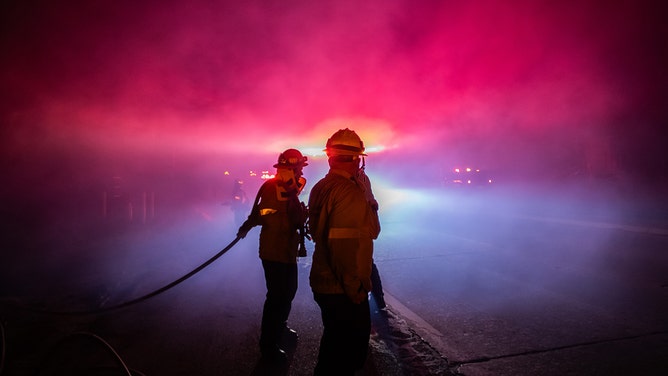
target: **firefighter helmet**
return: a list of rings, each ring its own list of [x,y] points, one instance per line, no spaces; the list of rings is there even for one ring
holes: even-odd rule
[[[301,152],[296,149],[288,149],[278,155],[278,161],[273,167],[277,168],[281,167],[288,168],[296,168],[303,167],[308,165],[307,161],[307,157],[303,156]]]
[[[346,155],[361,156],[366,156],[364,144],[358,135],[353,131],[347,128],[341,129],[333,134],[327,141],[325,150],[328,156]]]

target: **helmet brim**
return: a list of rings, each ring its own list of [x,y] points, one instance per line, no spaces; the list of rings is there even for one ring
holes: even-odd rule
[[[275,168],[292,168],[290,169],[296,168],[308,166],[308,163],[304,162],[304,163],[296,165],[289,165],[281,164],[277,163],[272,166]]]
[[[333,149],[335,148],[331,149],[323,149],[327,156],[344,155],[354,155],[363,156],[367,156],[369,155],[363,152],[352,151],[339,149]]]

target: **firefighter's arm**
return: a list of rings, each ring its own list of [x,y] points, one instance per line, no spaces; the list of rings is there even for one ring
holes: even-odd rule
[[[364,170],[360,170],[356,178],[359,185],[364,191],[367,200],[369,204],[374,211],[379,211],[379,205],[377,201],[374,196],[369,177],[365,174]]]
[[[259,190],[257,194],[252,208],[250,214],[238,230],[237,237],[241,238],[245,238],[247,234],[252,228],[261,224],[261,219],[262,211],[267,209],[260,208],[260,201],[264,202],[267,201],[266,196],[270,190],[268,182],[265,182]]]
[[[250,230],[257,225],[255,219],[251,213],[244,223],[240,226],[236,235],[237,237],[241,238],[245,238],[245,237]]]
[[[371,187],[371,183],[369,178],[364,172],[364,170],[361,170],[356,178],[359,186],[361,187],[365,194],[366,199],[370,207],[371,211],[369,214],[369,226],[371,233],[372,239],[376,239],[380,231],[380,222],[378,216],[379,205],[374,195]]]

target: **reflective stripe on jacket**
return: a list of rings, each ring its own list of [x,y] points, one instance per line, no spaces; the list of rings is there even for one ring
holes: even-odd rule
[[[380,232],[378,217],[367,201],[364,191],[348,173],[333,169],[312,188],[309,200],[309,224],[315,247],[310,276],[310,284],[313,291],[317,293],[332,294],[346,293],[356,304],[367,298],[367,292],[371,290],[371,269],[373,253],[373,241]]]

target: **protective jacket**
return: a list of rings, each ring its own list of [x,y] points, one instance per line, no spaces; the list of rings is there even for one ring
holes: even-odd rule
[[[299,228],[304,225],[306,218],[305,208],[299,200],[297,190],[285,190],[280,179],[274,178],[265,182],[258,192],[259,198],[258,204],[253,208],[247,220],[242,226],[248,229],[257,225],[261,226],[259,245],[259,256],[262,260],[296,264],[301,237],[299,233]]]
[[[380,226],[377,214],[370,206],[365,195],[364,186],[348,173],[342,170],[330,169],[329,173],[313,187],[309,199],[309,224],[315,247],[310,277],[310,284],[313,292],[325,294],[346,294],[355,304],[367,299],[367,294],[371,289],[371,275],[373,251],[373,240],[377,238],[380,231]]]

